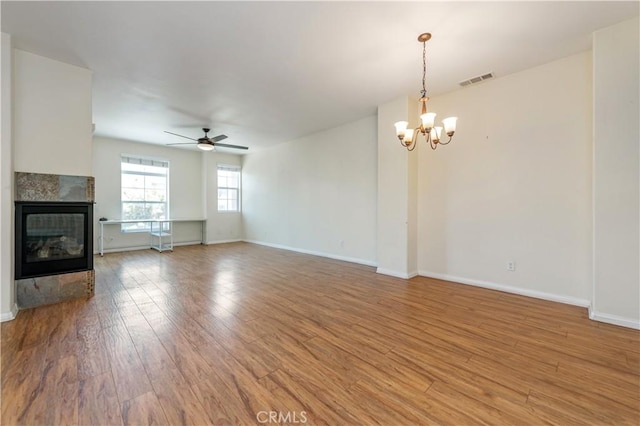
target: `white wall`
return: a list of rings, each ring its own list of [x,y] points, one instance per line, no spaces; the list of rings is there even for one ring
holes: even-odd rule
[[[640,271],[639,226],[640,212],[639,203],[640,183],[639,151],[640,131],[639,88],[640,70],[639,20],[637,18],[597,31],[594,35],[594,165],[594,284],[592,318],[633,327],[640,328]]]
[[[1,33],[1,53],[0,66],[1,84],[0,88],[1,100],[0,113],[1,117],[0,144],[0,321],[13,319],[18,310],[15,304],[15,289],[13,277],[14,259],[14,241],[13,172],[12,113],[12,74],[13,66],[12,62],[13,54],[10,34]]]
[[[204,193],[204,213],[207,219],[207,243],[221,243],[242,240],[243,236],[242,212],[218,212],[217,207],[217,168],[218,164],[241,166],[242,161],[242,157],[238,155],[213,152],[203,153],[202,159],[203,161],[203,182],[205,182]]]
[[[0,200],[2,208],[0,212],[0,320],[12,319],[16,314],[13,269],[14,222],[13,195],[14,171],[69,175],[92,176],[91,134],[92,104],[92,74],[89,70],[73,66],[12,48],[10,35],[2,33],[2,123],[0,149]]]
[[[419,266],[421,275],[433,276],[587,306],[591,297],[591,244],[592,238],[591,185],[592,98],[591,52],[586,52],[431,99],[431,110],[439,114],[437,119],[451,115],[459,116],[458,130],[452,143],[436,150],[424,149],[420,150],[419,196]],[[507,262],[516,261],[516,271],[507,272]]]
[[[202,153],[195,151],[107,138],[95,137],[93,141],[93,169],[95,178],[96,202],[94,213],[96,220],[101,217],[112,219],[121,218],[121,155],[126,154],[168,160],[170,164],[169,179],[170,215],[171,219],[192,218],[203,218]],[[118,225],[105,226],[105,251],[149,246],[149,235],[145,233],[121,233]],[[197,242],[201,241],[201,225],[197,223],[179,223],[174,225],[174,243]],[[98,249],[98,227],[96,223],[94,250]]]
[[[418,273],[416,253],[417,249],[417,151],[409,152],[402,147],[396,135],[393,124],[398,121],[409,121],[410,125],[417,122],[417,102],[407,97],[401,97],[378,107],[378,146],[377,219],[377,272],[408,279]]]
[[[92,110],[92,73],[88,70],[15,49],[14,54],[14,108],[13,112],[14,164],[15,171],[69,175],[92,176],[91,154]]]
[[[376,252],[376,117],[372,116],[342,126],[324,131],[287,143],[246,155],[243,160],[243,214],[245,239],[251,241],[339,258],[367,264],[375,264]]]

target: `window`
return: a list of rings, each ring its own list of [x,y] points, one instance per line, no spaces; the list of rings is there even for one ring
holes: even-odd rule
[[[240,181],[241,183],[240,167],[236,166],[222,165],[218,165],[217,171],[218,193],[218,211],[225,212],[240,212]]]
[[[168,192],[169,165],[168,161],[156,160],[126,156],[121,157],[121,200],[122,218],[126,220],[145,219],[168,219],[168,205],[169,201]],[[122,224],[122,232],[150,232],[150,223],[139,222]]]

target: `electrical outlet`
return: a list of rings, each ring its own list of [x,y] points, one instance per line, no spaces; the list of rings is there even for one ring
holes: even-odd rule
[[[509,261],[507,264],[507,270],[512,272],[515,271],[516,267],[516,262],[514,261]]]

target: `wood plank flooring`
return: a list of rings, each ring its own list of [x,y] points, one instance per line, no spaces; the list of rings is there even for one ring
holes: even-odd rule
[[[244,243],[177,248],[172,254],[143,251],[112,254],[96,258],[96,294],[94,298],[21,311],[15,320],[1,324],[2,425],[74,424],[302,424],[355,425],[364,424],[404,425],[431,424],[471,425],[480,424],[511,425],[559,424],[636,425],[640,423],[640,332],[588,320],[586,309],[426,278],[403,280],[376,274],[374,268]]]

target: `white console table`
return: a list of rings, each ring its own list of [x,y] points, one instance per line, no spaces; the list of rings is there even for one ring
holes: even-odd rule
[[[179,222],[201,222],[201,244],[206,245],[206,219],[199,218],[193,219],[160,219],[128,220],[121,219],[98,221],[100,225],[99,236],[98,240],[99,246],[99,252],[102,257],[104,254],[104,225],[119,225],[127,223],[150,223],[150,247],[160,252],[169,250],[173,252],[173,229],[169,232],[164,230],[166,223],[172,224]]]

